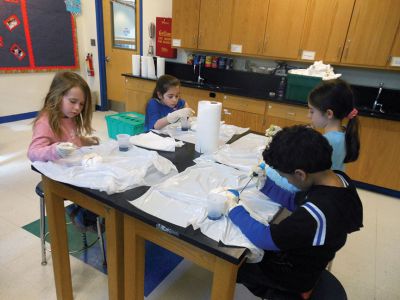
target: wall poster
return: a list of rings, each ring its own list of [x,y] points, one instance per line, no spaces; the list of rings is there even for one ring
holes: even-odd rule
[[[43,71],[74,70],[79,69],[76,30],[74,16],[66,10],[66,6],[63,0],[0,0],[0,72],[32,72]]]

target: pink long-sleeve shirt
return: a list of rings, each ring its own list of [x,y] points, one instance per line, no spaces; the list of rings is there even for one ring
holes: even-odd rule
[[[61,158],[56,151],[56,145],[60,142],[70,142],[75,144],[76,146],[81,147],[82,146],[82,142],[79,136],[77,135],[76,126],[73,119],[67,118],[61,119],[61,131],[62,133],[61,138],[57,137],[51,128],[49,122],[47,114],[45,114],[38,119],[33,128],[33,134],[31,143],[28,149],[28,158],[32,161],[51,161],[56,160]]]

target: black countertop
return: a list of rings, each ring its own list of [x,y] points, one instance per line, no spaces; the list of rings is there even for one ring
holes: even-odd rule
[[[221,70],[206,68],[202,71],[202,76],[208,79],[204,82],[199,84],[196,80],[196,75],[193,71],[193,66],[189,65],[166,62],[166,73],[173,75],[180,79],[181,85],[185,87],[194,88],[220,93],[224,93],[256,99],[262,101],[266,100],[279,103],[296,105],[300,106],[307,107],[307,103],[297,100],[283,98],[278,100],[277,91],[281,80],[281,76],[229,70]],[[379,102],[383,104],[383,110],[381,111],[372,109],[378,90],[377,88],[352,85],[356,102],[356,106],[359,111],[359,115],[374,118],[400,121],[400,91],[396,90],[383,89],[380,98]],[[143,78],[139,76],[135,76],[126,72],[123,76],[156,81],[156,79]]]
[[[88,196],[92,197],[105,204],[115,208],[119,211],[138,219],[151,226],[155,227],[160,230],[176,236],[185,241],[225,259],[235,264],[239,264],[247,253],[247,249],[242,247],[226,246],[219,242],[215,241],[201,233],[200,229],[194,230],[192,226],[185,228],[172,224],[149,214],[139,209],[128,202],[138,198],[144,194],[150,187],[146,186],[142,186],[120,193],[109,195],[104,192],[87,188],[73,186],[73,188]],[[190,143],[185,143],[184,147],[176,148],[176,152],[157,151],[160,155],[170,160],[177,168],[179,173],[187,168],[195,164],[193,160],[201,155],[195,151],[195,145]],[[241,135],[236,135],[228,142],[230,143],[248,133]],[[37,171],[33,166],[32,170]]]

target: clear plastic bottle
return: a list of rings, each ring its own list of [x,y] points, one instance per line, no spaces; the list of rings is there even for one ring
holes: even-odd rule
[[[257,181],[256,186],[258,190],[262,189],[264,187],[266,180],[266,172],[265,167],[266,169],[266,165],[263,161],[258,167],[257,176]]]

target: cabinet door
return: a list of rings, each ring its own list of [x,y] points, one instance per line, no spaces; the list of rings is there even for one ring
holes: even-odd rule
[[[269,0],[235,0],[234,5],[231,36],[231,42],[230,51],[234,53],[255,54],[262,54],[263,41],[266,24]]]
[[[153,90],[155,86],[155,81],[144,80],[133,78],[125,77],[125,85],[126,97],[125,110],[128,111],[139,112],[137,113],[145,114],[147,102],[152,96]]]
[[[346,172],[355,180],[399,191],[400,189],[400,157],[398,154],[400,151],[400,122],[364,117],[360,117],[360,154],[357,161],[346,165]]]
[[[264,39],[263,54],[270,57],[296,59],[299,52],[302,32],[305,18],[307,4],[308,0],[270,0],[268,13],[266,30]]]
[[[146,106],[148,101],[151,97],[152,96],[152,92],[137,91],[130,90],[126,90],[127,96],[127,98],[125,106],[125,110],[128,111],[139,112],[137,113],[145,114],[146,112]]]
[[[198,32],[199,20],[200,0],[173,0],[172,7],[172,46],[188,48],[197,48]]]
[[[230,47],[229,48],[231,21],[231,17],[233,5],[233,0],[201,0],[198,44],[198,48],[204,50],[228,52]]]
[[[189,106],[191,108],[197,113],[198,107],[198,102],[201,100],[207,100],[214,101],[214,100],[218,101],[218,94],[203,90],[193,88],[181,87],[180,90],[180,98],[182,98]]]
[[[400,18],[400,6],[398,0],[368,0],[370,1],[357,0],[355,4],[354,10],[346,40],[345,47],[342,58],[342,63],[369,66],[386,66],[390,55],[390,51],[395,37]]]
[[[299,59],[318,60],[324,60],[324,62],[339,62],[342,54],[347,32],[350,22],[352,12],[355,0],[310,0],[306,16],[304,29],[302,37],[301,48]],[[303,51],[309,51],[308,53]]]
[[[265,111],[267,103],[266,101],[259,100],[255,100],[229,95],[223,95],[223,120],[228,124],[234,125],[245,128],[249,128],[253,131],[261,133],[265,133],[266,126],[265,121]]]
[[[400,24],[399,26],[395,40],[391,51],[391,55],[388,64],[391,68],[398,69],[399,69],[400,65]]]
[[[245,128],[250,128],[250,130],[260,133],[265,133],[266,126],[265,123],[264,116],[262,115],[245,112],[232,109],[225,109],[223,113],[223,119],[227,125],[228,124],[233,125]]]

